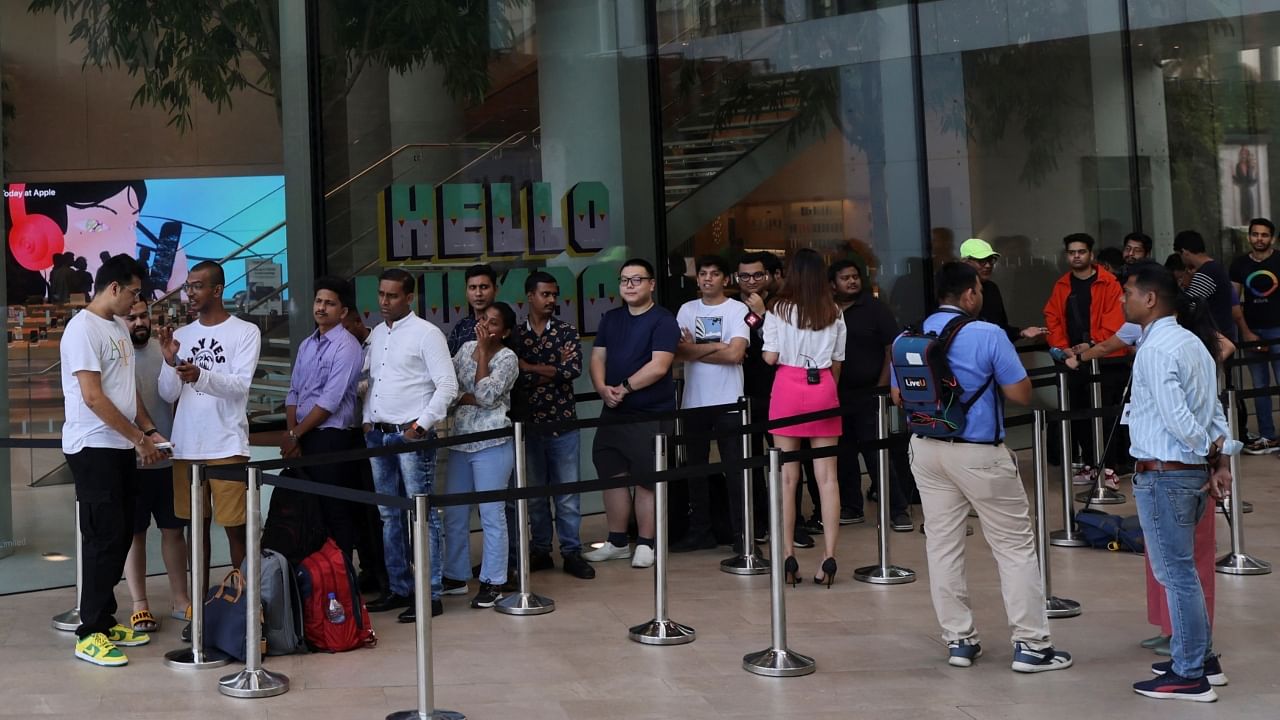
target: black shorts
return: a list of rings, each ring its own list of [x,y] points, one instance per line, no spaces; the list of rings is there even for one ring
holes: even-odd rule
[[[601,426],[597,429],[592,449],[592,458],[598,477],[603,479],[627,475],[651,474],[655,468],[654,437],[658,432],[671,435],[673,424],[669,421],[646,420],[643,415],[636,415],[633,422]],[[627,415],[605,410],[600,417],[613,419]],[[668,467],[674,466],[674,445],[668,445]],[[648,490],[653,488],[653,482],[637,483]]]
[[[148,531],[153,516],[158,529],[174,529],[187,527],[187,521],[177,518],[174,509],[173,473],[171,468],[139,468],[137,472],[138,481],[134,515],[134,535]]]

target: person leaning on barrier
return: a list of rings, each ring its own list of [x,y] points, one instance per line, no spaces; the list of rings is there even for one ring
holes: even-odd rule
[[[457,322],[450,331],[448,338],[448,348],[451,355],[455,355],[464,343],[476,339],[476,326],[487,309],[494,303],[498,289],[497,272],[489,264],[479,264],[469,267],[465,272],[465,280],[466,296],[469,308],[468,315]]]
[[[683,408],[688,409],[736,403],[743,394],[743,373],[741,365],[749,342],[748,310],[744,304],[725,295],[728,277],[728,262],[717,255],[700,256],[695,262],[700,298],[683,303],[676,316],[682,335],[675,357],[684,363]],[[671,547],[671,552],[686,552],[717,547],[716,520],[728,520],[735,538],[742,538],[742,493],[727,492],[724,475],[689,478],[689,522],[685,536]],[[699,424],[698,432],[731,433],[741,428],[739,412],[726,412]],[[689,466],[705,465],[710,459],[711,439],[692,439],[686,445],[686,461]],[[741,460],[741,437],[726,437],[716,440],[721,461]],[[722,497],[729,498],[729,507],[714,507],[715,500]],[[718,483],[721,492],[711,493],[711,483]]]
[[[1235,291],[1240,298],[1242,314],[1236,318],[1240,341],[1251,344],[1261,340],[1280,340],[1280,298],[1272,297],[1280,284],[1280,255],[1274,251],[1275,225],[1267,218],[1254,218],[1248,226],[1248,239],[1250,251],[1237,257],[1230,265],[1229,275]],[[1273,414],[1273,403],[1270,395],[1261,395],[1254,399],[1259,439],[1246,445],[1244,452],[1256,455],[1280,452],[1280,439],[1277,435]],[[1280,358],[1249,364],[1253,387],[1264,387],[1274,382],[1280,382]],[[1280,344],[1267,347],[1263,352],[1274,352],[1280,349]]]
[[[1029,505],[1013,451],[1003,444],[1004,433],[1001,396],[1019,404],[1031,404],[1032,385],[1014,347],[1000,327],[979,320],[965,325],[954,337],[948,355],[950,367],[963,389],[992,387],[970,405],[962,435],[952,438],[913,437],[910,442],[911,460],[925,515],[926,545],[932,598],[952,666],[969,667],[982,653],[969,599],[964,558],[966,518],[971,507],[975,510],[997,564],[1005,610],[1013,630],[1013,671],[1031,673],[1070,668],[1072,656],[1053,647],[1045,609],[1046,605],[1029,513]],[[940,309],[924,320],[922,332],[939,332],[959,313],[977,317],[984,301],[979,276],[969,264],[947,263],[937,273],[935,284]],[[891,391],[894,404],[903,405],[895,372]]]
[[[394,447],[435,437],[435,425],[445,418],[457,391],[457,380],[444,334],[435,326],[411,311],[416,301],[414,277],[402,269],[390,268],[379,275],[378,298],[383,320],[370,334],[368,359],[370,382],[363,408],[363,427],[366,443],[369,448]],[[404,513],[396,508],[379,506],[383,529],[383,550],[389,590],[366,606],[372,613],[407,607],[398,618],[406,623],[416,620],[408,528]],[[431,494],[434,479],[436,448],[430,448],[371,458],[374,484],[378,493],[410,498],[420,494]],[[433,616],[442,613],[442,551],[438,513],[430,512],[428,518]]]
[[[79,603],[81,623],[76,630],[75,657],[100,666],[124,666],[129,660],[118,648],[148,644],[150,637],[117,623],[114,588],[123,571],[134,528],[134,504],[139,480],[136,464],[151,465],[162,460],[165,454],[155,445],[167,441],[155,427],[137,391],[133,362],[135,353],[124,325],[116,318],[127,314],[142,290],[143,271],[134,259],[122,254],[105,261],[96,274],[94,296],[84,312],[78,313],[67,323],[59,345],[65,417],[61,444],[74,481],[79,512],[83,573]]]
[[[613,478],[654,472],[654,435],[669,432],[670,422],[645,419],[646,415],[674,411],[676,407],[672,365],[681,333],[674,315],[654,302],[653,294],[656,283],[653,266],[645,259],[635,258],[625,261],[620,268],[619,293],[625,306],[608,311],[600,322],[590,361],[590,373],[593,385],[603,400],[602,420],[631,419],[628,423],[603,425],[597,429],[591,454],[599,478]],[[627,486],[603,491],[609,537],[599,548],[583,554],[585,559],[592,562],[631,558],[632,568],[647,568],[654,564],[655,502],[652,482],[634,486],[634,501]],[[634,556],[626,533],[633,505],[638,531]]]
[[[479,314],[475,328],[476,339],[463,344],[452,358],[459,392],[454,413],[454,434],[460,436],[510,427],[511,392],[519,372],[518,358],[509,346],[516,320],[514,311],[505,303],[495,303]],[[514,464],[513,441],[509,436],[454,445],[450,449],[447,489],[450,494],[502,490],[508,487]],[[501,588],[508,580],[508,530],[504,501],[479,503],[478,508],[483,534],[483,549],[478,591],[470,603],[472,608],[492,608],[501,595]],[[444,508],[445,552],[444,574],[456,580],[470,575],[470,505],[455,505]]]
[[[294,365],[286,401],[286,432],[280,443],[282,458],[293,458],[349,450],[358,446],[350,430],[358,423],[356,390],[363,363],[361,344],[341,323],[353,306],[352,289],[347,281],[336,277],[320,277],[314,283],[313,317],[318,328],[301,343]],[[350,560],[355,543],[355,514],[363,509],[347,501],[320,495],[317,500],[328,534]],[[358,472],[350,462],[335,462],[301,467],[302,475],[316,482],[337,487],[355,488]]]
[[[528,318],[516,328],[513,345],[518,358],[521,375],[513,392],[513,417],[535,425],[577,421],[573,384],[582,372],[582,348],[576,328],[555,317],[560,290],[556,279],[547,272],[537,271],[530,274],[525,283]],[[532,498],[527,502],[531,539],[529,564],[532,571],[555,567],[551,555],[553,527],[551,505],[554,500],[554,530],[559,539],[564,572],[581,579],[594,579],[596,571],[582,556],[580,534],[581,514],[579,493],[569,492],[548,498]],[[530,486],[565,486],[571,489],[580,479],[579,459],[580,431],[576,429],[526,433],[525,448]]]
[[[1223,498],[1232,481],[1228,457],[1241,451],[1241,443],[1232,437],[1216,391],[1214,356],[1218,343],[1202,307],[1186,308],[1188,298],[1180,294],[1172,274],[1152,263],[1136,267],[1126,280],[1124,309],[1127,319],[1144,327],[1144,339],[1135,357],[1131,402],[1126,407],[1126,420],[1131,429],[1131,453],[1136,460],[1133,488],[1148,555],[1155,578],[1165,589],[1174,636],[1171,641],[1172,661],[1151,666],[1158,677],[1134,683],[1133,691],[1149,697],[1210,702],[1218,698],[1212,685],[1227,683],[1214,651],[1204,592],[1196,572],[1194,545],[1197,525],[1205,512],[1213,512],[1210,497]],[[1174,317],[1180,308],[1189,310],[1191,330],[1179,324]]]
[[[186,572],[188,548],[183,532],[187,523],[177,518],[174,512],[172,462],[167,459],[151,466],[138,469],[139,482],[134,514],[133,537],[125,567],[125,576],[134,603],[129,625],[136,631],[149,632],[158,630],[159,624],[149,605],[146,586],[147,572],[147,532],[153,516],[161,535],[161,552],[170,590],[171,616],[182,620],[190,603]],[[169,437],[173,424],[174,406],[159,396],[158,379],[164,354],[151,331],[151,310],[144,299],[134,302],[124,319],[134,348],[134,369],[138,395],[160,435]]]
[[[970,238],[960,245],[960,253],[963,261],[976,269],[982,281],[984,301],[980,319],[996,325],[1004,330],[1011,341],[1015,342],[1022,338],[1030,339],[1040,337],[1048,332],[1047,328],[1038,326],[1019,328],[1010,325],[999,286],[991,278],[995,266],[1001,257],[987,241],[977,238]]]

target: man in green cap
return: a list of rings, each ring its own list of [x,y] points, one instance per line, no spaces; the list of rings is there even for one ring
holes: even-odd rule
[[[996,263],[1000,256],[987,241],[977,238],[971,238],[961,244],[960,255],[964,262],[974,267],[978,272],[982,287],[983,305],[978,318],[996,325],[1005,331],[1012,343],[1021,338],[1036,338],[1048,332],[1046,327],[1033,326],[1019,329],[1010,325],[1000,290],[991,278]]]

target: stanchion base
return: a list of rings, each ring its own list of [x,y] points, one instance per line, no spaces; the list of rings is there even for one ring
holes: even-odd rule
[[[552,599],[532,593],[515,593],[506,596],[497,601],[493,609],[499,613],[518,616],[537,615],[553,612],[556,606]]]
[[[168,667],[176,669],[206,669],[224,666],[230,663],[230,657],[216,649],[205,649],[202,654],[202,661],[196,662],[193,648],[186,647],[170,651],[165,654],[165,663]]]
[[[749,555],[739,555],[723,560],[720,564],[720,571],[730,574],[747,576],[767,574],[770,570],[771,566],[769,561],[765,559],[757,551]]]
[[[1079,602],[1072,600],[1051,596],[1046,599],[1046,614],[1050,619],[1059,618],[1067,618],[1079,616],[1082,612],[1082,608]]]
[[[1095,505],[1101,505],[1122,504],[1126,502],[1126,496],[1108,488],[1095,488],[1095,489],[1079,493],[1075,497],[1077,502]]]
[[[465,720],[465,715],[459,712],[448,710],[437,709],[428,714],[422,713],[416,710],[398,711],[390,714],[386,716],[386,720]]]
[[[1231,510],[1230,505],[1231,501],[1228,497],[1216,506],[1216,511],[1220,514],[1229,515]],[[1253,512],[1253,504],[1248,501],[1243,501],[1241,505],[1242,513],[1247,514]]]
[[[657,645],[673,645],[686,644],[694,641],[696,637],[695,629],[673,621],[655,619],[646,623],[632,627],[629,631],[629,639],[642,644]]]
[[[1223,574],[1240,575],[1263,575],[1272,573],[1272,568],[1270,563],[1252,557],[1247,554],[1229,553],[1216,561],[1216,572]]]
[[[81,623],[81,618],[78,608],[76,608],[55,616],[51,620],[51,626],[55,629],[61,631],[73,631],[77,629]]]
[[[916,573],[909,569],[891,565],[885,566],[873,565],[855,569],[853,576],[855,580],[868,583],[891,585],[911,583],[916,580]]]
[[[1059,531],[1055,531],[1050,534],[1049,545],[1057,547],[1088,547],[1089,543],[1081,538],[1077,533],[1069,533],[1063,529]]]
[[[765,650],[748,654],[743,657],[743,669],[754,674],[770,677],[791,677],[802,676],[814,673],[816,669],[816,661],[812,658],[786,649],[780,650],[771,647]]]
[[[285,675],[268,671],[264,669],[252,670],[245,669],[239,672],[225,676],[219,680],[219,692],[224,695],[240,698],[258,698],[271,697],[283,694],[289,690],[289,679]]]

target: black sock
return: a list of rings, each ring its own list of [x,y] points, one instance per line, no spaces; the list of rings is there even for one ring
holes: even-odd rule
[[[637,541],[636,542],[637,546],[646,546],[653,550],[654,544],[654,538],[637,537]]]
[[[608,537],[608,542],[617,547],[627,547],[629,544],[629,539],[626,532],[609,532]]]

